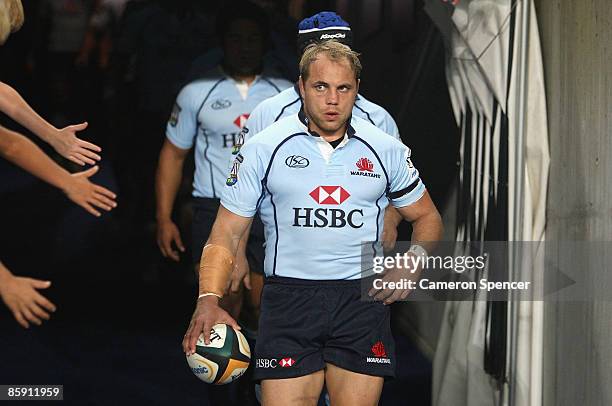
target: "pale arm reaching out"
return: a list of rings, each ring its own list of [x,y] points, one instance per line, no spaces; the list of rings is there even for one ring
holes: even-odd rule
[[[95,174],[98,170],[97,165],[82,172],[71,174],[52,160],[29,139],[15,132],[0,127],[0,156],[6,159],[48,183],[62,190],[70,200],[79,205],[93,215],[98,217],[102,214],[95,207],[109,211],[117,206],[115,201],[116,195],[108,189],[90,182],[88,178]]]
[[[32,109],[16,90],[4,83],[0,82],[0,110],[35,134],[53,147],[62,156],[82,166],[86,164],[93,165],[102,158],[96,152],[102,152],[99,146],[77,138],[76,133],[83,130],[88,126],[87,122],[58,129],[46,121]]]

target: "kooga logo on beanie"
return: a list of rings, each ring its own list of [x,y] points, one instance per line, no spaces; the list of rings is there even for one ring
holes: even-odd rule
[[[320,39],[323,40],[329,40],[333,39],[346,38],[346,34],[341,33],[338,33],[334,34],[324,34],[320,36]]]

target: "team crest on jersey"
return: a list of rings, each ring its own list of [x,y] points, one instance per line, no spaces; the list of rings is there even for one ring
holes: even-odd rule
[[[212,103],[211,108],[215,110],[220,110],[225,109],[231,107],[232,104],[230,100],[226,99],[219,99]]]
[[[245,140],[245,136],[249,131],[247,127],[243,127],[241,131],[238,136],[238,138],[234,145],[232,149],[232,155],[234,155],[238,154]]]
[[[169,123],[172,127],[176,127],[178,123],[181,110],[182,110],[178,103],[175,103],[169,119]]]
[[[226,185],[228,186],[232,186],[236,184],[238,180],[238,173],[240,165],[243,161],[244,159],[242,155],[238,154],[235,159],[232,166],[230,173],[227,179],[226,180]]]
[[[368,177],[379,178],[382,176],[379,174],[374,172],[374,164],[368,158],[362,157],[356,163],[357,170],[350,171],[350,174],[354,176],[361,176]]]
[[[411,158],[411,151],[409,148],[407,152],[406,162],[409,168],[414,168],[414,166],[410,158]]]

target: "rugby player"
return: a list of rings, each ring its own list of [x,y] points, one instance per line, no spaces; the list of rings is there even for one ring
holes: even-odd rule
[[[160,153],[156,182],[157,207],[156,212],[158,226],[157,242],[162,254],[175,261],[179,261],[179,252],[185,250],[178,228],[171,218],[174,202],[182,177],[182,169],[188,153],[195,143],[195,171],[193,185],[194,211],[192,229],[193,260],[197,268],[202,248],[211,229],[227,179],[227,174],[240,133],[252,110],[262,101],[279,93],[292,84],[286,80],[273,77],[263,71],[262,63],[268,37],[269,25],[265,12],[254,4],[245,1],[235,3],[221,10],[216,22],[216,29],[223,48],[224,56],[221,65],[184,87],[178,96],[166,130],[167,137]],[[241,249],[248,254],[239,265],[248,276],[248,269],[263,276],[263,227],[259,221],[253,225],[249,244]],[[241,308],[241,292],[235,293],[226,304],[236,318]]]
[[[411,161],[409,148],[367,121],[352,115],[359,84],[361,65],[356,53],[334,40],[308,46],[301,58],[299,86],[303,107],[298,113],[278,121],[250,139],[236,157],[217,217],[201,258],[199,295],[192,319],[183,341],[184,352],[193,354],[199,334],[209,343],[210,329],[216,323],[236,324],[232,317],[217,305],[228,285],[241,235],[258,211],[264,224],[267,241],[265,263],[266,284],[263,291],[258,341],[255,350],[255,379],[262,380],[263,405],[315,405],[325,383],[332,405],[377,405],[385,376],[393,376],[395,365],[394,344],[390,329],[388,304],[407,297],[409,290],[381,290],[374,295],[376,301],[361,300],[362,266],[362,241],[372,241],[373,254],[379,253],[384,211],[390,201],[404,219],[412,223],[414,247],[408,253],[431,250],[442,233],[441,219]],[[397,280],[405,270],[395,269],[384,276],[388,280]]]

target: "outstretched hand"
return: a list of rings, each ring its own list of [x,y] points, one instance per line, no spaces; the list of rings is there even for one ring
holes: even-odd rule
[[[98,165],[87,170],[77,173],[71,175],[71,181],[64,190],[68,198],[83,208],[94,216],[98,217],[102,214],[95,207],[110,211],[118,205],[115,201],[116,196],[112,191],[93,183],[88,179],[95,174],[99,169]]]
[[[51,284],[51,282],[24,277],[11,276],[2,282],[0,289],[0,296],[11,312],[18,323],[25,328],[29,328],[30,322],[40,326],[43,320],[50,320],[49,312],[55,312],[56,306],[37,291],[37,289],[47,289]]]
[[[50,143],[59,154],[73,162],[82,166],[86,164],[93,165],[102,158],[96,152],[102,152],[99,146],[77,138],[76,133],[87,128],[88,122],[75,125],[71,125],[57,131],[56,136],[51,139]]]

